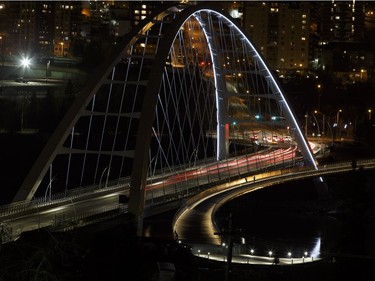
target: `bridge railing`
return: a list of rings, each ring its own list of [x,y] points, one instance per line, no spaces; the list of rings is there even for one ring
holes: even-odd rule
[[[26,212],[30,212],[36,209],[39,211],[42,209],[47,208],[68,202],[73,202],[78,200],[82,200],[95,197],[99,194],[111,193],[118,191],[125,191],[129,186],[129,178],[125,178],[119,181],[109,181],[107,186],[103,187],[96,185],[72,189],[66,192],[57,193],[51,195],[51,200],[46,200],[46,197],[41,197],[35,198],[29,202],[17,202],[0,206],[0,218],[4,219],[15,214]],[[221,177],[220,179],[218,174],[216,177],[212,176],[204,182],[200,180],[199,184],[185,189],[178,188],[178,193],[174,190],[166,193],[162,196],[152,197],[146,198],[146,205],[151,206],[155,206],[188,198],[214,186],[223,182],[228,182],[235,179],[236,177],[230,175]],[[324,170],[327,175],[330,169],[334,169],[339,166],[348,166],[352,167],[352,161],[346,161],[344,162],[336,163],[319,166],[319,172],[315,172],[318,174]],[[357,160],[357,168],[370,168],[375,166],[374,159]],[[285,168],[286,163],[274,166],[266,167],[261,170],[256,171],[256,173],[268,172],[272,170],[276,170],[281,168]],[[237,175],[237,177],[244,177],[247,175]],[[310,173],[316,173],[312,170],[307,172]]]
[[[16,202],[0,206],[0,218],[3,217],[10,216],[13,214],[31,211],[32,209],[36,209],[47,208],[53,205],[58,205],[66,202],[85,199],[89,197],[94,197],[100,194],[113,192],[117,190],[124,190],[124,186],[129,186],[129,178],[125,178],[121,180],[117,180],[109,181],[107,187],[101,187],[98,185],[80,187],[69,190],[65,192],[61,192],[52,194],[50,198],[46,196],[34,198],[28,202],[24,201],[20,202]]]

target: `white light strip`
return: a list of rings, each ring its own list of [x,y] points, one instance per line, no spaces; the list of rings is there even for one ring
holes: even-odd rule
[[[209,37],[205,30],[204,25],[199,19],[199,17],[195,15],[199,13],[202,11],[206,11],[211,12],[211,10],[199,10],[193,14],[194,18],[198,21],[203,31],[206,38],[209,50],[210,51],[214,77],[215,93],[216,106],[217,112],[216,110],[217,126],[217,134],[216,132],[217,140],[217,151],[216,156],[218,161],[220,160],[219,157],[220,153],[217,152],[220,148],[221,138],[220,139],[221,134],[219,133],[220,129],[219,118],[219,98],[217,80],[216,70],[215,59],[213,59],[213,54],[214,56],[213,50],[210,43]]]

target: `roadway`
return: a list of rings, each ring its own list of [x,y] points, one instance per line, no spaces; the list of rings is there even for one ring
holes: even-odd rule
[[[72,226],[78,226],[85,223],[85,218],[112,210],[119,209],[119,195],[129,195],[129,179],[121,183],[109,183],[104,188],[96,187],[80,189],[75,192],[64,194],[59,198],[47,196],[47,189],[44,198],[37,198],[29,203],[23,202],[6,206],[0,206],[0,219],[2,227],[7,234],[3,241],[9,241],[17,238],[22,232],[34,230],[43,227],[66,224]],[[223,181],[227,182],[250,170],[269,169],[277,163],[283,165],[297,161],[295,157],[295,146],[282,149],[269,150],[259,153],[235,158],[219,163],[194,166],[182,172],[157,176],[149,178],[146,188],[146,200],[145,217],[155,214],[157,211],[161,212],[178,207],[182,201],[201,191],[199,187],[212,185],[213,183]]]
[[[3,241],[15,240],[23,232],[35,230],[39,228],[65,224],[72,227],[83,224],[88,217],[112,210],[119,209],[119,195],[129,195],[129,178],[120,183],[114,183],[108,182],[108,186],[80,189],[65,196],[64,193],[60,198],[49,194],[47,188],[44,198],[37,198],[29,203],[23,202],[0,207],[0,213],[1,225],[7,234]],[[243,156],[218,163],[194,166],[182,172],[156,176],[149,178],[146,188],[146,200],[145,217],[171,209],[178,208],[182,200],[191,196],[198,192],[197,186],[204,186],[248,172],[249,168],[255,171],[261,168],[265,169],[272,166],[276,163],[288,163],[288,161],[295,161],[294,156],[295,148],[287,148],[285,149],[267,150],[253,155]]]

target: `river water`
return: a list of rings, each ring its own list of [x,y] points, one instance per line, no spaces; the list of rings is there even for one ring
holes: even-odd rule
[[[327,198],[321,199],[317,192],[314,180],[307,180],[280,185],[253,192],[229,202],[218,211],[215,218],[217,225],[222,229],[228,229],[230,213],[232,216],[232,231],[239,237],[245,238],[245,244],[248,251],[252,249],[259,255],[266,255],[271,250],[274,255],[285,256],[289,252],[296,257],[302,257],[306,252],[308,256],[323,257],[325,254],[331,256],[336,254],[347,255],[373,256],[375,249],[375,242],[373,238],[375,233],[375,186],[375,172],[357,171],[324,179],[329,191]]]

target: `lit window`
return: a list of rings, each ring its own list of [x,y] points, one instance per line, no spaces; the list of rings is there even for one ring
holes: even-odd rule
[[[143,8],[141,9],[146,9],[148,7],[145,5],[140,6]]]
[[[146,10],[142,10],[141,13],[143,15],[147,14],[146,13]]]
[[[135,10],[134,13],[135,14],[139,14],[141,12],[139,10]]]

